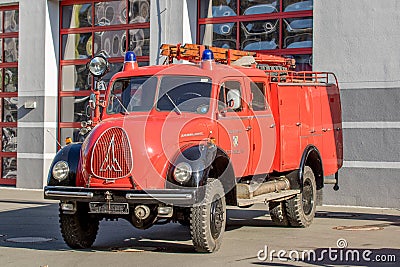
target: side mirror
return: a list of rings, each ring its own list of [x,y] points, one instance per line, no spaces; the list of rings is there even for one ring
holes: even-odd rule
[[[92,93],[89,98],[89,107],[94,110],[95,108],[96,110],[96,95],[93,93]]]

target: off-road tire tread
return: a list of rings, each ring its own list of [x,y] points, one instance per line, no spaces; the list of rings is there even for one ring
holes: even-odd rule
[[[272,221],[275,225],[280,226],[290,226],[290,223],[288,217],[286,213],[285,205],[284,201],[280,201],[282,202],[268,202],[269,208],[269,213]]]
[[[315,198],[314,201],[314,207],[312,212],[311,213],[311,218],[306,218],[306,216],[304,213],[302,206],[302,193],[298,194],[294,197],[285,201],[286,212],[288,217],[289,223],[291,226],[296,227],[300,227],[304,228],[309,226],[312,222],[313,218],[315,214],[316,204],[316,200]],[[314,191],[314,197],[316,198],[316,186],[315,177],[312,170],[309,166],[305,166],[304,169],[304,174],[311,171],[313,183]]]
[[[96,238],[99,227],[99,219],[91,218],[87,211],[78,209],[75,214],[63,214],[60,206],[59,211],[59,220],[62,236],[64,240],[69,247],[73,249],[81,249],[90,248],[94,242]],[[83,222],[87,225],[82,225]]]
[[[222,242],[222,238],[225,226],[226,221],[226,217],[225,217],[222,230],[220,236],[214,241],[211,235],[209,216],[207,213],[207,209],[209,205],[197,205],[191,208],[190,217],[190,230],[192,241],[196,251],[200,252],[211,253],[217,251],[220,247]],[[205,196],[203,202],[206,203],[211,203],[214,196],[213,192],[217,192],[221,194],[225,216],[226,216],[226,205],[223,186],[219,180],[209,178],[207,181]]]

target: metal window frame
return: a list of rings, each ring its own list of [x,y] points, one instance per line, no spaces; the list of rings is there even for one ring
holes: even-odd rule
[[[3,128],[18,128],[18,122],[3,122],[3,118],[0,118],[1,145],[0,154],[0,185],[10,185],[15,186],[17,178],[13,179],[3,178],[3,158],[17,158],[17,152],[3,152]],[[2,77],[4,77],[4,68],[18,68],[18,60],[15,62],[4,62],[4,39],[9,38],[19,38],[19,30],[16,32],[12,32],[4,33],[4,14],[3,12],[2,22],[0,26],[1,28],[0,39],[3,40],[1,50],[0,52],[2,56],[2,62],[0,62],[0,68],[2,72]],[[0,102],[4,98],[18,97],[18,90],[15,92],[4,92],[4,80],[3,78],[1,86],[3,88],[0,94]],[[4,6],[0,6],[0,12],[16,10],[19,10],[19,4],[13,4],[15,5]],[[0,110],[1,117],[3,114],[3,110]],[[0,105],[2,109],[3,109],[2,102]]]

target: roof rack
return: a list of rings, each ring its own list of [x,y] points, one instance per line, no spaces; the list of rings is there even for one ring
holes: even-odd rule
[[[293,59],[253,52],[222,48],[195,44],[186,44],[182,45],[180,44],[174,45],[168,44],[164,44],[160,47],[161,51],[161,55],[167,57],[165,63],[172,64],[174,59],[181,60],[186,60],[192,62],[200,62],[202,54],[205,49],[208,49],[212,51],[214,55],[214,60],[222,64],[246,66],[256,65],[262,69],[270,68],[273,66],[287,69],[293,69],[295,66],[295,60]]]

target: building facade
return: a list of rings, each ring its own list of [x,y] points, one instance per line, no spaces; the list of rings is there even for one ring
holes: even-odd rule
[[[111,68],[106,80],[121,68],[124,54],[128,49],[136,53],[140,65],[162,64],[164,59],[159,56],[159,47],[164,43],[194,43],[295,57],[298,70],[333,71],[339,77],[343,107],[345,166],[340,172],[340,192],[334,192],[328,184],[324,192],[325,203],[364,206],[389,207],[400,207],[400,199],[398,195],[400,167],[399,152],[400,111],[397,107],[400,100],[400,82],[396,75],[400,69],[400,58],[395,46],[400,40],[400,31],[395,26],[399,21],[400,4],[395,0],[386,0],[384,5],[377,5],[375,1],[340,0],[336,1],[322,0],[165,0],[34,0],[0,0],[0,75],[0,91],[2,140],[0,185],[14,185],[19,188],[41,188],[46,184],[48,168],[59,146],[55,140],[63,141],[67,136],[76,138],[82,120],[86,120],[86,107],[93,80],[85,68],[88,59],[102,50],[110,59]]]

